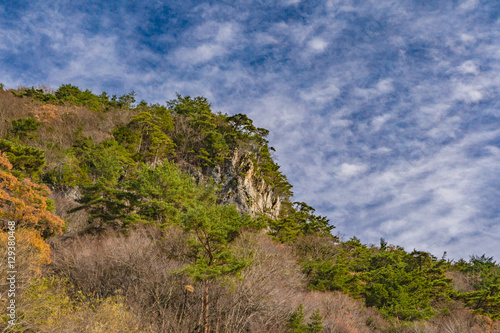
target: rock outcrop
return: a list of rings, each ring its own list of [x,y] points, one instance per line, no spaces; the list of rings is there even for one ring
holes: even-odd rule
[[[270,185],[266,183],[264,179],[255,175],[255,167],[248,154],[237,150],[235,151],[230,159],[226,160],[222,167],[216,166],[203,172],[191,166],[184,166],[184,169],[195,178],[197,182],[202,181],[212,181],[220,188],[219,197],[220,204],[235,204],[238,210],[242,213],[247,213],[253,216],[263,214],[268,216],[274,219],[278,217],[281,209],[281,199],[273,193]]]

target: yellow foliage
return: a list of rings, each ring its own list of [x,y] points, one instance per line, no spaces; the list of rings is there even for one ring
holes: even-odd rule
[[[70,290],[70,286],[65,280],[54,277],[50,277],[36,280],[26,292],[20,305],[19,312],[23,314],[18,322],[18,331],[47,332],[80,332],[105,333],[146,332],[146,330],[140,330],[138,318],[123,304],[123,299],[114,297],[101,300],[88,297],[77,291],[78,297],[69,297],[75,292]],[[154,332],[150,328],[147,332]]]
[[[0,151],[0,169],[7,170],[5,171],[9,171],[12,169],[12,165],[11,164],[7,158],[6,154]]]
[[[42,266],[50,263],[50,255],[51,253],[50,246],[43,240],[38,231],[31,229],[20,229],[15,233],[16,241],[16,252],[18,261],[24,261],[26,266],[22,269],[28,268],[28,270],[36,275],[40,275]],[[0,231],[0,248],[1,252],[6,252],[9,234],[6,232]]]
[[[32,228],[40,231],[44,235],[48,235],[56,233],[62,233],[62,229],[64,225],[64,220],[49,211],[49,200],[50,190],[46,186],[34,183],[30,179],[26,178],[21,181],[13,175],[10,171],[12,167],[5,154],[0,151],[0,220],[16,221],[16,228]]]

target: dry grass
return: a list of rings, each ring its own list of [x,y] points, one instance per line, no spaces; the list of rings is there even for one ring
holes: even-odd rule
[[[30,289],[23,293],[22,297],[18,297],[18,313],[23,315],[16,320],[18,327],[13,330],[8,326],[3,328],[2,332],[32,332],[43,333],[56,332],[61,333],[90,332],[94,333],[107,332],[119,333],[126,332],[155,332],[149,327],[141,327],[139,318],[124,302],[123,298],[114,297],[103,300],[91,299],[80,294],[77,298],[70,297],[71,291],[68,286],[63,280],[56,278],[47,278],[35,280]]]

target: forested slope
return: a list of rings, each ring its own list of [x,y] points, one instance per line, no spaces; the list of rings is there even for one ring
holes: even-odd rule
[[[498,332],[500,326],[500,269],[493,259],[485,255],[455,262],[421,251],[409,251],[381,240],[377,245],[364,245],[357,239],[342,240],[333,234],[333,225],[306,203],[293,201],[292,187],[272,157],[273,150],[266,138],[268,131],[258,127],[244,114],[228,115],[214,112],[205,97],[179,96],[163,105],[135,101],[134,92],[120,96],[97,95],[68,84],[53,90],[46,88],[19,88],[0,92],[0,217],[2,248],[0,303],[4,310],[10,302],[8,276],[9,236],[16,236],[16,319],[2,314],[0,325],[4,331],[21,332]]]

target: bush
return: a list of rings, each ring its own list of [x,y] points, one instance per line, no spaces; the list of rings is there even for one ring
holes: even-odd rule
[[[191,302],[198,302],[185,287],[192,285],[189,279],[183,275],[177,273],[184,263],[189,260],[189,247],[186,234],[177,228],[167,229],[164,233],[155,228],[131,230],[129,236],[114,234],[95,236],[81,236],[74,239],[56,240],[52,242],[54,250],[51,267],[56,274],[66,278],[85,294],[89,294],[94,297],[103,298],[115,296],[123,296],[127,305],[142,318],[140,322],[143,327],[153,324],[162,328],[157,331],[164,331],[167,325],[173,325],[169,318],[181,311],[185,312],[185,320],[193,319],[191,323],[183,322],[189,327],[194,327],[197,321],[187,314],[192,313]],[[177,326],[174,326],[170,331],[175,331]]]
[[[19,299],[18,310],[19,319],[16,326],[8,328],[8,331],[21,332],[38,332],[42,333],[57,332],[63,333],[84,332],[91,332],[95,333],[108,332],[118,333],[127,332],[155,332],[150,327],[140,327],[139,319],[124,303],[121,297],[112,297],[105,299],[96,299],[75,291],[69,283],[63,279],[52,277],[46,277],[34,281],[28,290],[27,289]]]
[[[13,120],[12,121],[12,132],[13,134],[21,139],[28,137],[29,132],[33,132],[36,131],[41,124],[40,122],[33,118],[21,118]],[[29,136],[30,139],[34,136]]]

